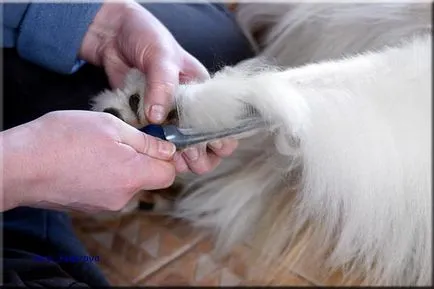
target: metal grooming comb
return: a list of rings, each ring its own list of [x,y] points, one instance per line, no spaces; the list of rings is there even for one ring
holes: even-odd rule
[[[233,128],[223,130],[214,132],[198,132],[190,128],[179,128],[174,125],[157,125],[151,124],[144,127],[139,130],[149,135],[171,142],[176,146],[177,150],[181,150],[187,147],[201,143],[211,141],[252,131],[258,129],[262,129],[266,127],[266,122],[257,117],[243,120],[239,125]]]

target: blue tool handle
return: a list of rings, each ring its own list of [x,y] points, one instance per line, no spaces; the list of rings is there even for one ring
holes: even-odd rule
[[[140,129],[139,130],[145,133],[154,137],[159,138],[163,140],[166,140],[166,138],[164,130],[162,126],[160,125],[150,124]]]

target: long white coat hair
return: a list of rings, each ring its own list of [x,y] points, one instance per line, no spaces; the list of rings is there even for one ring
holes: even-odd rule
[[[339,271],[367,285],[432,285],[431,110],[431,4],[422,3],[375,3],[359,4],[277,3],[263,4],[253,3],[239,4],[237,18],[241,27],[258,52],[258,57],[221,70],[206,82],[181,85],[176,97],[180,124],[206,131],[232,127],[256,111],[270,126],[241,138],[239,148],[212,173],[202,176],[182,175],[183,192],[171,214],[188,220],[196,226],[211,229],[215,232],[217,248],[227,250],[239,242],[251,239],[260,254],[260,264],[268,261],[279,264],[280,272],[273,266],[274,276],[300,262],[329,274]],[[127,110],[117,99],[125,97],[123,93],[104,92],[95,99],[95,111],[112,106]],[[139,81],[126,85],[126,95],[139,88]]]

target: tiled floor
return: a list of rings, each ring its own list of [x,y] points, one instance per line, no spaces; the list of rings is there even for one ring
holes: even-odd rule
[[[206,233],[195,231],[183,223],[159,216],[155,216],[144,213],[136,213],[111,220],[100,220],[87,216],[73,216],[74,223],[78,236],[84,243],[92,256],[98,256],[100,267],[113,285],[150,285],[167,286],[171,285],[212,286],[261,285],[261,281],[249,279],[247,275],[247,267],[242,257],[249,255],[249,247],[245,245],[235,247],[231,254],[223,259],[216,258],[212,253],[213,246]],[[316,284],[296,274],[287,273],[284,285],[311,286]]]

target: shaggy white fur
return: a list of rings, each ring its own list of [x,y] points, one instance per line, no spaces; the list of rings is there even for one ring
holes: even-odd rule
[[[431,6],[427,4],[240,4],[239,21],[247,35],[251,35],[257,27],[266,29],[257,47],[265,58],[274,57],[283,69],[268,67],[259,57],[219,72],[208,82],[181,86],[176,96],[181,124],[205,130],[235,126],[249,107],[255,108],[263,118],[274,124],[269,130],[241,140],[239,149],[212,173],[204,176],[184,176],[184,195],[176,205],[174,215],[190,220],[194,225],[215,229],[218,247],[225,250],[253,233],[261,240],[260,248],[270,259],[288,263],[289,250],[303,237],[304,241],[298,260],[310,257],[316,265],[332,272],[338,268],[353,274],[371,285],[432,285],[431,112]],[[107,94],[102,107],[110,106],[124,96]]]
[[[123,88],[114,90],[115,91],[105,90],[91,100],[92,109],[96,111],[103,111],[106,109],[114,109],[124,121],[138,128],[148,124],[144,114],[137,113],[137,111],[144,111],[144,104],[143,100],[146,90],[145,76],[137,70],[132,70],[126,77],[124,83]],[[138,94],[140,100],[136,111],[132,109],[130,103],[130,97]]]

